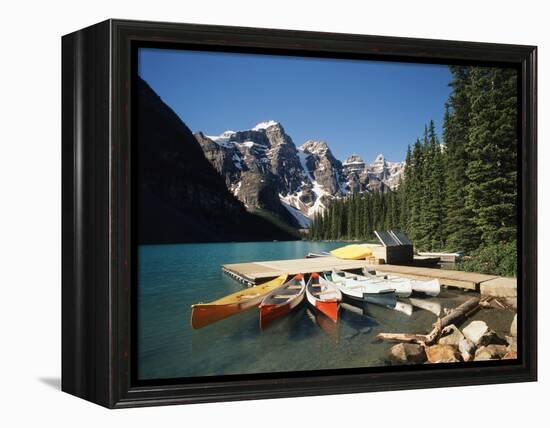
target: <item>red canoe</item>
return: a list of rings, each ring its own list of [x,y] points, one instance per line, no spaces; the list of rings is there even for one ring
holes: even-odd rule
[[[306,294],[308,302],[315,308],[336,323],[338,319],[338,314],[339,304],[342,299],[342,295],[339,289],[332,283],[323,278],[317,273],[312,273],[306,286]]]
[[[302,274],[297,274],[290,280],[266,295],[259,307],[260,311],[260,328],[263,329],[277,319],[285,315],[301,303],[305,294],[305,282]]]

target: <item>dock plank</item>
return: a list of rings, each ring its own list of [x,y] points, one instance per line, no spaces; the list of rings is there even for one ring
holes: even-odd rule
[[[508,277],[497,277],[497,278],[482,282],[480,285],[480,293],[483,295],[506,298],[513,298],[517,297],[517,279]]]
[[[369,266],[369,269],[374,269],[379,272],[397,275],[413,279],[430,279],[437,278],[442,285],[471,289],[476,290],[482,282],[498,278],[496,275],[489,275],[472,272],[468,272],[455,270],[436,269],[396,265],[380,265],[378,266]]]
[[[241,277],[244,281],[252,284],[256,284],[265,280],[272,279],[283,273],[287,273],[293,275],[300,273],[308,274],[308,273],[331,270],[332,268],[343,269],[360,269],[366,265],[365,260],[343,260],[332,256],[306,259],[297,259],[270,261],[266,261],[246,263],[230,264],[223,265],[223,270]]]

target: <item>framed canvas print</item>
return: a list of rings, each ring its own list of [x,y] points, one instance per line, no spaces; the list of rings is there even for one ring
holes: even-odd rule
[[[536,381],[536,47],[199,25],[109,20],[62,37],[63,292],[62,390],[109,408],[529,381]]]

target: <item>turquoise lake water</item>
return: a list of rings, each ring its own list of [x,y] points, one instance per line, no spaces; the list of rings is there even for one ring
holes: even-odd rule
[[[242,284],[222,273],[221,264],[266,260],[303,258],[308,252],[328,251],[343,245],[337,242],[292,241],[288,242],[268,242],[156,245],[139,246],[138,255],[138,379],[159,379],[219,375],[260,373],[362,367],[386,365],[388,352],[392,344],[377,341],[374,337],[378,332],[422,332],[428,330],[437,317],[430,312],[416,308],[411,316],[388,309],[370,305],[365,315],[341,309],[339,325],[332,325],[305,304],[261,332],[259,328],[258,310],[254,308],[198,330],[191,329],[191,304],[211,301],[244,288]],[[474,294],[460,291],[444,290],[440,297],[428,299],[448,308],[456,306]],[[510,322],[505,318],[503,325]]]

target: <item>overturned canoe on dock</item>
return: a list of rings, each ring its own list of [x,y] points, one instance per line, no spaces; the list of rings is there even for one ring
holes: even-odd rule
[[[302,274],[296,274],[291,280],[276,288],[264,297],[259,307],[260,311],[260,328],[263,329],[277,319],[287,314],[293,309],[301,303],[304,298],[306,285]]]
[[[372,255],[372,249],[370,245],[364,244],[351,244],[329,251],[332,255],[338,258],[348,260],[362,260]]]
[[[337,322],[338,318],[338,313],[339,303],[342,298],[342,294],[336,285],[322,277],[317,273],[312,273],[306,285],[306,296],[308,301],[312,306],[332,320],[333,322]]]
[[[264,297],[270,292],[284,284],[288,276],[284,274],[272,280],[260,285],[239,291],[209,303],[199,303],[191,306],[192,310],[191,324],[194,329],[199,329],[215,322],[259,305]]]

